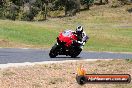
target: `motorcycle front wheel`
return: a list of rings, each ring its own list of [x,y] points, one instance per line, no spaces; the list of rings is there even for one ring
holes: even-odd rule
[[[50,51],[50,52],[49,54],[50,58],[55,58],[58,54],[58,46],[59,45],[55,44]]]

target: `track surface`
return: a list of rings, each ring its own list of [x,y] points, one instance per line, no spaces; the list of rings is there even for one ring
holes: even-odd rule
[[[116,53],[100,52],[83,52],[85,51],[81,52],[81,54],[76,58],[72,58],[65,56],[59,56],[56,58],[50,58],[48,54],[49,52],[49,50],[37,49],[24,49],[8,48],[1,48],[0,51],[0,64],[15,63],[31,62],[35,62],[50,61],[56,61],[69,60],[73,60],[77,59],[75,60],[88,59],[132,59],[132,53],[130,54],[120,53]]]

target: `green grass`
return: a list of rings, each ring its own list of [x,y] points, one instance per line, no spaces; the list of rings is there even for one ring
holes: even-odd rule
[[[84,11],[79,14],[78,13],[76,17],[70,17],[49,19],[49,20],[42,22],[30,22],[18,21],[0,20],[0,39],[7,40],[12,42],[16,42],[30,45],[39,46],[50,48],[56,41],[56,38],[60,31],[62,31],[66,29],[71,29],[75,30],[75,27],[79,24],[83,25],[87,34],[88,34],[90,38],[88,42],[85,46],[84,48],[85,50],[100,51],[106,51],[125,52],[132,52],[132,19],[130,13],[129,13],[123,10],[126,8],[118,8],[114,9],[110,8],[107,7],[107,9],[103,8],[98,8],[98,10],[95,10],[95,8],[90,8],[93,10],[88,11]]]
[[[118,51],[131,52],[132,50],[132,45],[131,47],[132,43],[132,38],[131,40],[132,36],[131,38],[132,34],[131,36],[132,32],[132,29],[117,29],[111,28],[113,29],[98,30],[90,31],[93,33],[89,34],[91,37],[89,41],[89,44],[88,42],[86,47],[85,45],[85,49],[93,50],[97,51],[95,50],[102,51]]]
[[[1,21],[0,24],[1,25],[0,28],[0,38],[9,40],[10,41],[23,43],[27,44],[40,45],[49,45],[53,43],[53,40],[55,40],[55,36],[56,38],[58,32],[56,31],[54,31],[50,29],[34,25],[31,23],[25,22],[27,23],[22,22],[18,22],[6,21]]]

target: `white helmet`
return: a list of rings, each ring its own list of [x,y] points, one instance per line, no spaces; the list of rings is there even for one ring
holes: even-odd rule
[[[76,31],[77,35],[78,35],[82,34],[83,30],[83,27],[82,26],[78,26],[76,29]]]

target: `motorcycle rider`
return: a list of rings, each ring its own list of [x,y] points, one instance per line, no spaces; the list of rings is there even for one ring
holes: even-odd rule
[[[80,44],[80,48],[82,49],[85,44],[88,40],[89,38],[84,31],[83,26],[79,26],[75,29],[77,30],[74,32],[73,33],[77,36],[78,40],[76,42]]]

